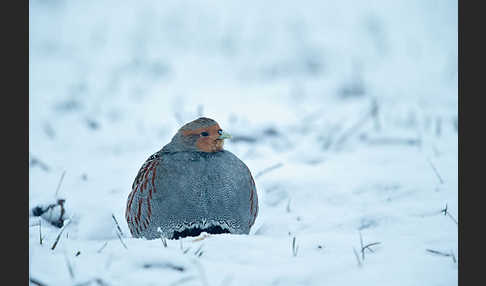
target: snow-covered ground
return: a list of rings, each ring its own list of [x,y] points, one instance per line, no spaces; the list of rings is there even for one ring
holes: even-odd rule
[[[29,149],[30,155],[29,208],[53,203],[60,198],[65,199],[66,216],[71,219],[52,251],[59,229],[41,220],[42,245],[39,240],[39,217],[29,216],[29,271],[32,279],[48,285],[456,285],[458,281],[458,200],[457,1],[408,0],[400,1],[215,1],[119,1],[30,1],[29,9]],[[235,139],[227,141],[224,147],[243,160],[255,176],[261,210],[250,235],[214,235],[201,239],[168,240],[165,248],[161,240],[150,241],[131,238],[124,218],[125,204],[134,178],[145,159],[168,142],[180,126],[202,115],[215,119]],[[118,221],[124,236],[119,240],[112,213]]]

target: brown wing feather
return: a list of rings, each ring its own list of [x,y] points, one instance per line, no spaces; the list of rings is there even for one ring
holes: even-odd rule
[[[158,154],[154,154],[147,159],[140,169],[132,185],[132,190],[128,196],[125,216],[131,233],[136,237],[140,237],[141,233],[150,225],[152,206],[151,204],[152,194],[157,191],[154,181],[158,167],[160,163],[160,157]]]

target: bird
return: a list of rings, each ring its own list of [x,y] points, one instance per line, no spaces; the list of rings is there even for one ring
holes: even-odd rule
[[[258,215],[259,207],[256,185],[250,170],[246,164],[230,151],[224,149],[224,140],[231,138],[230,134],[222,130],[215,120],[205,117],[200,117],[180,127],[169,143],[153,154],[143,163],[136,176],[127,199],[125,217],[132,237],[150,240],[158,238],[177,239],[189,236],[197,236],[204,232],[211,234],[248,234]]]

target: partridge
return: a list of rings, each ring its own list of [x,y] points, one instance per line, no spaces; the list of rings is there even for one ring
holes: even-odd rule
[[[214,234],[224,233],[239,234],[248,234],[255,221],[259,210],[257,193],[254,180],[248,167],[232,153],[223,149],[224,140],[231,137],[228,133],[224,132],[216,121],[209,118],[201,117],[182,126],[167,145],[146,160],[136,176],[127,200],[125,215],[132,237],[151,239],[163,237],[173,239],[189,236],[196,236],[203,232]]]

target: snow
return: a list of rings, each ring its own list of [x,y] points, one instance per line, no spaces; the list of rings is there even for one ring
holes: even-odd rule
[[[42,218],[41,228],[43,241],[39,244],[39,217],[29,216],[29,270],[31,278],[49,285],[456,285],[458,280],[458,200],[457,1],[255,1],[58,1],[30,1],[29,6],[29,150],[31,164],[29,174],[29,208],[55,203],[59,197],[65,199],[66,216],[71,219],[55,249],[51,249],[59,230]],[[193,237],[167,241],[167,249],[160,240],[131,239],[124,215],[126,200],[134,178],[143,161],[168,142],[181,125],[202,115],[215,119],[233,137],[224,146],[245,162],[255,177],[260,203],[260,213],[249,235],[213,235],[197,240]],[[116,217],[124,234],[120,243],[112,214]],[[360,234],[364,244],[380,242],[361,254]],[[292,251],[292,238],[298,247],[295,257]],[[66,172],[56,197],[56,190],[63,172]],[[450,255],[437,255],[426,249]],[[447,206],[448,215],[440,212]]]

